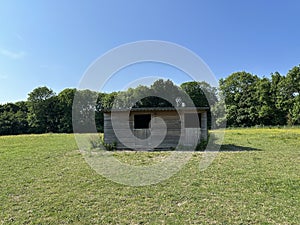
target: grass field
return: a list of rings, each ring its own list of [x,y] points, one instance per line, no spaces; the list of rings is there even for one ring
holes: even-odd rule
[[[73,134],[60,134],[5,136],[0,137],[0,224],[7,224],[299,224],[300,218],[300,129],[233,129],[226,131],[224,145],[213,163],[204,171],[199,171],[199,162],[203,153],[199,152],[195,153],[187,165],[175,175],[169,179],[155,185],[140,187],[131,187],[115,183],[99,175],[91,169],[77,149]],[[149,152],[115,152],[115,156],[120,160],[134,164],[143,164],[169,153]]]

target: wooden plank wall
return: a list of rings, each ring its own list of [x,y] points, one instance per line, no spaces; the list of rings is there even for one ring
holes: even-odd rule
[[[195,137],[188,137],[189,136],[194,135],[201,136],[201,138],[207,138],[207,116],[206,112],[202,112],[201,119],[201,131],[200,129],[188,132],[183,126],[183,120],[181,123],[178,113],[175,111],[158,111],[156,112],[131,112],[129,118],[127,113],[118,113],[118,117],[114,120],[114,124],[122,128],[129,124],[131,131],[119,129],[119,134],[121,134],[123,140],[123,144],[117,138],[112,125],[111,117],[111,113],[104,113],[104,141],[107,143],[112,143],[117,142],[117,149],[129,149],[126,145],[134,146],[135,149],[151,149],[153,145],[152,144],[153,139],[158,138],[164,133],[163,130],[165,127],[161,124],[157,124],[156,118],[159,117],[163,119],[167,127],[167,132],[165,137],[160,145],[156,146],[156,148],[166,149],[175,148],[178,144],[181,132],[187,135],[186,139],[187,145],[191,144],[189,140],[194,139],[190,141],[194,143]],[[155,123],[155,130],[147,129],[133,129],[133,122],[135,114],[151,114],[151,124]],[[132,134],[136,137],[146,141],[141,141],[136,142],[135,138],[133,138]],[[146,142],[147,137],[148,139]]]

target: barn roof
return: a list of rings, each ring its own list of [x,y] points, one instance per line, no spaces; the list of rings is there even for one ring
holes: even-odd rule
[[[104,113],[108,113],[112,111],[117,112],[124,112],[128,111],[135,112],[145,112],[152,111],[150,112],[157,111],[194,111],[192,110],[201,111],[205,111],[209,110],[209,107],[176,107],[178,108],[170,107],[146,107],[144,108],[129,108],[113,109],[109,109],[103,110]]]

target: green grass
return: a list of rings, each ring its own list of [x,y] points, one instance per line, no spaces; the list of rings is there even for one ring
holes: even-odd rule
[[[133,187],[117,184],[99,175],[91,169],[77,149],[73,135],[61,134],[6,136],[0,137],[0,224],[299,224],[300,198],[300,129],[231,129],[226,131],[224,145],[213,163],[204,171],[199,171],[199,163],[203,153],[199,152],[195,153],[187,165],[175,175],[169,179],[155,185],[140,187]],[[169,152],[115,152],[114,155],[121,161],[136,165],[152,163],[167,156]]]

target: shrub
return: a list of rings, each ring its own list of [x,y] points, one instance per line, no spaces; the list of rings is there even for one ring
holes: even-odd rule
[[[108,151],[112,151],[116,150],[117,146],[117,143],[116,142],[110,143],[105,143],[104,140],[103,135],[99,138],[90,139],[91,149],[102,149],[103,147]]]
[[[200,140],[200,141],[196,146],[195,151],[204,151],[206,148],[208,143],[208,139],[206,140]]]

